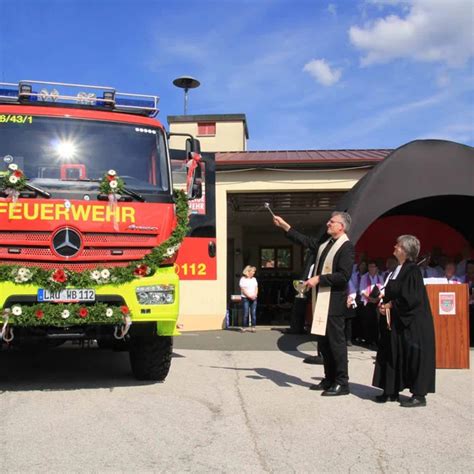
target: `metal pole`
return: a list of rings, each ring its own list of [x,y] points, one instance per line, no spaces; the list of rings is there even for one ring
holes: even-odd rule
[[[188,103],[188,88],[185,88],[184,103],[184,115],[187,115]]]

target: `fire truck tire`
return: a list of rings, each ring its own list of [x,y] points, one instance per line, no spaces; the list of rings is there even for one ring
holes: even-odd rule
[[[170,336],[153,336],[144,337],[136,336],[131,338],[129,354],[132,371],[136,379],[141,380],[164,381],[170,370],[173,344],[173,338]]]

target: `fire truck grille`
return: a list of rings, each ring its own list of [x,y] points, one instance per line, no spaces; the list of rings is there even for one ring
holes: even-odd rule
[[[49,242],[51,235],[49,232],[15,232],[0,232],[0,243],[7,241],[26,241],[36,243],[45,242]]]
[[[82,272],[88,270],[92,270],[97,268],[98,264],[97,262],[93,263],[89,263],[53,262],[36,262],[28,261],[18,262],[12,261],[0,260],[0,265],[20,265],[26,267],[32,267],[32,266],[41,268],[45,270],[53,270],[60,269],[69,270],[77,272]],[[113,267],[122,267],[127,266],[129,262],[106,262],[106,265],[108,268]]]
[[[92,243],[121,243],[136,244],[138,245],[146,243],[152,239],[156,239],[156,235],[152,234],[129,234],[107,233],[84,233],[83,236],[85,244]],[[17,231],[8,232],[2,231],[0,234],[0,245],[4,245],[4,242],[17,242],[26,241],[36,243],[40,243],[44,242],[49,243],[52,237],[51,232],[15,232]]]
[[[15,231],[9,232],[1,231],[0,236],[0,264],[6,264],[28,266],[37,266],[45,269],[64,268],[80,271],[102,266],[124,266],[133,261],[139,260],[149,253],[158,243],[157,234],[132,234],[110,233],[82,233],[82,247],[78,254],[69,260],[56,254],[52,248],[52,242],[53,234],[49,232],[19,232]]]

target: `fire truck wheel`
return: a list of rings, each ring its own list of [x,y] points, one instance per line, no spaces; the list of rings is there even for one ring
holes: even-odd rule
[[[129,352],[132,371],[136,379],[143,380],[164,381],[169,372],[171,364],[173,341],[172,336],[150,336],[146,337],[140,336],[133,336],[130,341],[130,348]]]

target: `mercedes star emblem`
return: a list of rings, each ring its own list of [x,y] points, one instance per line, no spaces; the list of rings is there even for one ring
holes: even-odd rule
[[[81,247],[81,237],[79,233],[72,229],[65,227],[67,228],[60,229],[54,236],[52,242],[52,246],[55,252],[60,256],[65,258],[69,258],[75,256],[79,251]]]

